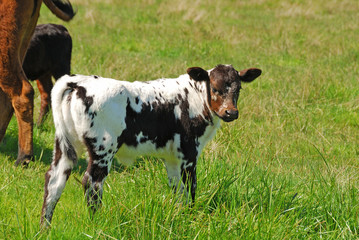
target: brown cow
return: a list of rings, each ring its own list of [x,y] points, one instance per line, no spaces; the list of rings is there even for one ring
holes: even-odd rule
[[[0,20],[1,24],[0,31],[0,124],[0,142],[3,138],[11,118],[14,112],[17,119],[19,131],[18,150],[18,155],[16,165],[22,164],[27,165],[33,158],[33,142],[32,138],[33,130],[33,99],[34,91],[25,74],[22,68],[22,63],[30,40],[35,28],[39,15],[40,7],[43,0],[0,0]],[[72,19],[75,14],[69,0],[44,0],[44,2],[51,11],[59,18],[68,21]]]

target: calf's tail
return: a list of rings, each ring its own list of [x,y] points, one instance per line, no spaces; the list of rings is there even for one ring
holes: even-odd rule
[[[56,81],[51,93],[51,99],[53,118],[56,130],[55,134],[55,138],[60,142],[60,147],[69,158],[75,160],[76,158],[76,154],[73,150],[73,146],[70,142],[71,130],[69,127],[72,121],[70,111],[71,95],[74,90],[73,85],[76,85],[77,79],[69,76],[70,75],[65,75]]]

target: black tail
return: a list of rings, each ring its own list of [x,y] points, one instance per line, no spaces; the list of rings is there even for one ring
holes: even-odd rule
[[[71,4],[68,0],[44,0],[44,2],[47,6],[56,16],[65,21],[69,21],[74,17],[76,13],[73,9],[73,8]]]

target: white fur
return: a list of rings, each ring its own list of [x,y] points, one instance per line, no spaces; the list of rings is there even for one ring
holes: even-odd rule
[[[99,166],[110,168],[113,157],[117,149],[117,139],[126,128],[126,109],[129,99],[131,107],[137,113],[141,112],[143,103],[152,104],[164,104],[165,100],[174,103],[180,94],[182,99],[187,98],[189,105],[188,113],[190,118],[202,116],[206,107],[210,109],[207,100],[206,82],[197,82],[197,87],[201,89],[200,93],[193,88],[195,82],[186,74],[174,79],[162,79],[146,82],[129,82],[99,77],[78,75],[74,76],[64,76],[57,81],[52,91],[52,102],[53,116],[56,129],[56,137],[60,144],[62,155],[57,166],[53,164],[48,172],[49,182],[47,186],[48,194],[44,200],[43,215],[49,222],[55,206],[66,183],[66,177],[63,173],[68,169],[72,169],[74,162],[65,154],[71,146],[79,157],[86,147],[85,137],[97,139],[95,144],[98,154],[113,152],[102,159],[93,162]],[[220,119],[214,114],[210,113],[213,122],[209,122],[203,135],[198,138],[197,154],[195,162],[184,163],[184,153],[179,150],[181,146],[181,134],[174,134],[173,139],[167,141],[165,146],[158,149],[153,141],[144,141],[135,147],[124,144],[119,148],[117,155],[120,161],[126,165],[132,164],[138,155],[152,155],[163,159],[167,169],[169,185],[175,188],[179,187],[180,192],[188,194],[181,179],[181,163],[186,167],[191,167],[195,164],[203,148],[212,137],[220,125]],[[77,90],[72,90],[68,87],[68,83],[76,83],[76,85],[85,89],[87,97],[92,97],[93,101],[89,109],[89,113],[97,113],[93,120],[90,114],[85,113],[86,107],[83,100],[77,96]],[[90,182],[90,189],[97,187],[101,196],[104,179],[100,182],[92,182],[92,178],[86,171],[85,175]],[[175,118],[181,120],[182,111],[179,105],[174,107]],[[137,142],[148,137],[141,132],[136,135]],[[185,88],[189,91],[187,97]],[[106,159],[106,163],[100,162]]]
[[[203,116],[204,105],[207,101],[207,94],[203,85],[204,92],[200,94],[193,89],[189,84],[191,80],[187,74],[175,79],[161,79],[145,83],[143,82],[133,82],[133,83],[106,78],[77,75],[74,77],[65,76],[58,80],[52,92],[53,98],[52,102],[56,131],[56,135],[65,136],[74,145],[78,147],[85,133],[90,137],[104,137],[107,139],[112,139],[112,143],[116,145],[116,136],[119,136],[126,127],[125,120],[126,114],[127,98],[129,97],[131,106],[136,112],[140,112],[142,103],[152,103],[157,101],[156,98],[160,93],[166,100],[175,99],[179,93],[185,99],[185,93],[184,88],[188,89],[189,113],[190,117]],[[148,142],[140,144],[137,148],[124,146],[118,152],[118,156],[122,155],[124,159],[135,158],[139,155],[154,155],[161,158],[167,157],[170,155],[177,157],[179,153],[175,150],[179,147],[179,141],[171,141],[162,149],[156,149],[155,145]],[[93,96],[94,101],[91,107],[91,111],[97,112],[96,118],[101,119],[100,121],[95,121],[95,128],[90,128],[91,121],[84,113],[85,107],[82,101],[73,95],[71,101],[71,106],[66,103],[69,92],[65,90],[68,82],[74,82],[83,87],[87,90],[86,95]],[[213,134],[206,134],[202,137],[203,145],[212,137],[215,131],[219,126],[219,120],[214,114],[213,117],[218,124],[206,131],[214,131]],[[175,115],[179,120],[181,117],[181,111],[177,105],[175,108]],[[137,96],[139,99],[139,103],[134,102]],[[136,136],[138,138],[147,136]],[[128,164],[133,161],[126,161]],[[82,143],[82,148],[86,147]]]

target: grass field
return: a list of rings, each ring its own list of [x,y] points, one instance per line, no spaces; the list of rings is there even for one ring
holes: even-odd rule
[[[55,211],[51,229],[39,233],[39,222],[43,198],[44,176],[51,161],[54,137],[54,128],[50,114],[43,126],[34,128],[34,143],[35,161],[28,168],[14,167],[17,151],[17,119],[12,119],[3,142],[0,146],[0,239],[359,239],[359,30],[359,2],[352,0],[245,0],[241,1],[139,0],[126,1],[116,0],[71,0],[79,12],[72,22],[66,24],[55,18],[46,7],[42,7],[39,23],[60,23],[67,27],[73,38],[72,73],[93,74],[132,81],[156,79],[162,77],[175,77],[184,73],[188,67],[197,66],[209,69],[220,63],[230,63],[238,70],[250,67],[262,68],[263,74],[255,82],[243,86],[239,102],[240,119],[232,123],[223,123],[214,140],[209,143],[199,159],[197,201],[192,209],[187,206],[176,206],[172,192],[168,187],[165,168],[161,160],[141,158],[135,166],[124,169],[116,163],[106,182],[102,209],[91,219],[87,210],[80,182],[87,163],[82,160],[71,176]],[[38,116],[39,98],[36,94],[35,120]]]

